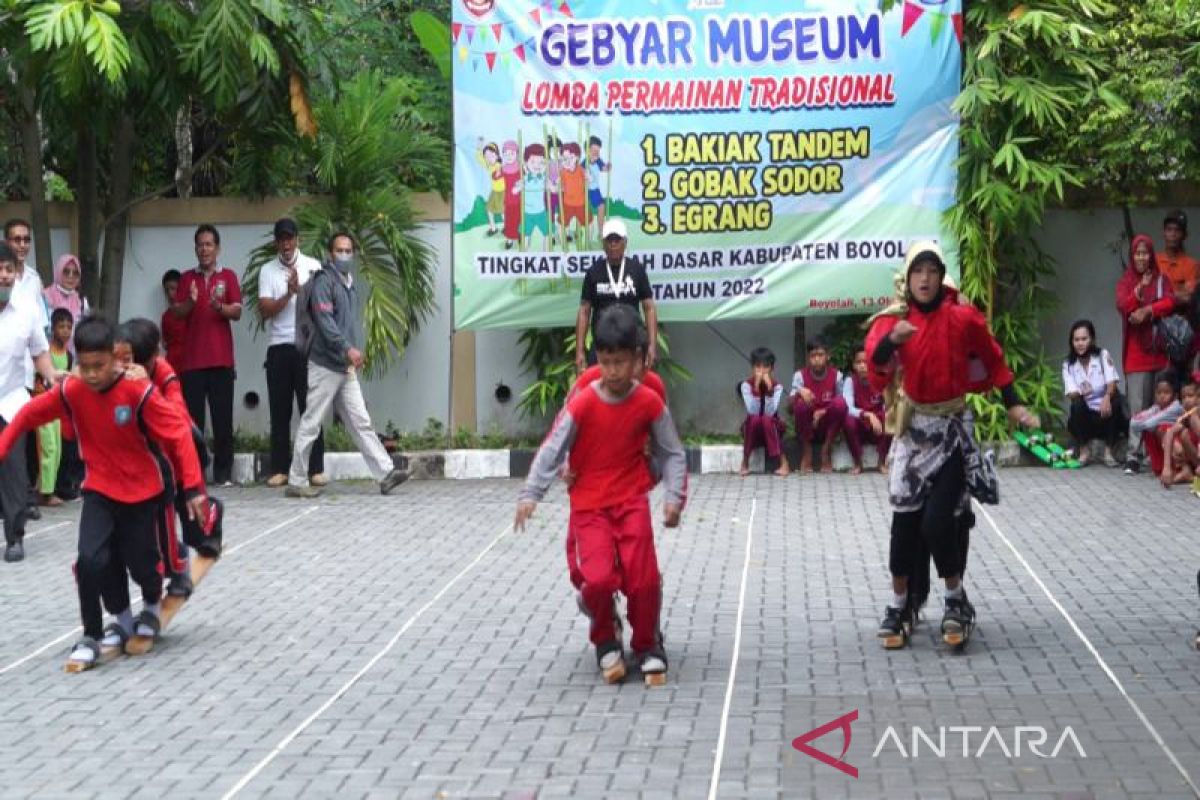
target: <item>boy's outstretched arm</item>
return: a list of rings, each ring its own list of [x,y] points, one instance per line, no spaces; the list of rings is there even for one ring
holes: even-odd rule
[[[525,485],[519,494],[517,508],[513,524],[514,530],[519,531],[524,529],[526,521],[532,516],[537,503],[541,501],[557,477],[560,469],[569,453],[577,432],[576,424],[569,410],[564,409],[556,420],[552,429],[541,445],[530,468]]]
[[[22,434],[65,416],[65,410],[62,403],[60,390],[53,388],[41,394],[24,404],[0,434],[0,460],[6,458],[18,437]]]
[[[654,452],[654,458],[662,469],[662,481],[665,493],[664,512],[664,525],[671,528],[678,526],[681,514],[687,498],[687,479],[686,454],[669,411],[664,404],[662,412],[653,422],[651,428],[651,441]]]

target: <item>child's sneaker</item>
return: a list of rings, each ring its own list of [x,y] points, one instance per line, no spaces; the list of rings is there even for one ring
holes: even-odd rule
[[[941,626],[943,639],[946,644],[953,647],[964,647],[969,639],[975,623],[975,611],[964,592],[961,598],[947,598],[945,602],[945,610]]]
[[[622,645],[617,640],[596,646],[597,660],[600,671],[605,683],[610,684],[618,683],[624,679],[626,671]]]
[[[1127,458],[1124,469],[1124,474],[1129,475],[1137,475],[1140,471],[1140,464],[1137,458],[1130,457],[1132,458]]]
[[[893,607],[889,604],[885,610],[885,615],[877,631],[877,635],[885,649],[901,649],[908,644],[911,633],[911,610],[907,607],[903,609]]]
[[[639,655],[638,659],[641,673],[647,686],[658,686],[665,685],[668,665],[665,651],[661,644],[646,652]]]

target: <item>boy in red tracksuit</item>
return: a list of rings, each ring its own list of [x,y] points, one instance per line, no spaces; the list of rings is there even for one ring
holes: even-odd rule
[[[846,441],[854,462],[852,474],[862,474],[862,464],[863,442],[874,443],[877,451],[879,472],[887,474],[887,458],[893,436],[885,431],[886,411],[882,392],[870,386],[866,350],[858,350],[854,356],[852,374],[844,380],[842,396],[847,406]]]
[[[833,441],[844,430],[848,407],[841,395],[842,375],[828,364],[828,348],[819,338],[807,346],[807,365],[794,373],[790,394],[792,407],[801,454],[800,472],[812,473],[812,443],[821,438],[820,470],[825,473],[832,472],[831,456]]]
[[[592,333],[603,377],[573,397],[540,448],[518,501],[513,528],[521,531],[568,458],[575,477],[569,489],[571,508],[570,527],[575,531],[584,579],[582,593],[591,618],[590,639],[595,646],[599,667],[606,682],[619,682],[625,675],[624,649],[615,627],[612,596],[619,589],[625,594],[632,631],[631,650],[649,684],[666,678],[667,660],[659,627],[661,604],[661,577],[657,565],[648,495],[655,482],[644,454],[647,441],[651,441],[666,491],[664,525],[677,527],[685,498],[686,459],[669,412],[661,398],[634,378],[638,357],[637,313],[630,307],[613,305],[598,316]]]
[[[169,490],[164,495],[159,521],[159,538],[160,548],[170,573],[167,594],[188,598],[193,591],[188,546],[211,558],[219,558],[222,546],[221,525],[224,508],[217,498],[209,496],[210,519],[200,521],[189,519],[185,503],[185,492],[176,479],[168,459],[158,458]],[[160,356],[161,335],[156,325],[147,318],[133,318],[117,327],[115,352],[127,375],[135,379],[149,379],[162,396],[187,415],[181,382],[169,363]],[[192,424],[193,439],[202,469],[207,465],[207,450],[201,432]],[[179,541],[174,522],[177,513],[183,533],[183,542]],[[207,489],[202,487],[203,494],[208,495]]]
[[[70,421],[86,469],[78,541],[77,583],[84,636],[74,647],[69,661],[83,670],[95,665],[99,655],[99,639],[109,633],[156,635],[162,590],[160,556],[155,537],[155,516],[164,484],[153,450],[162,447],[188,492],[188,513],[203,520],[207,505],[188,418],[144,381],[124,380],[113,354],[114,328],[101,318],[86,318],[76,326],[74,337],[79,377],[68,376],[60,385],[27,403],[0,436],[0,458],[5,457],[20,434],[56,419]],[[131,615],[128,583],[122,564],[141,589],[146,606],[135,623]],[[117,631],[104,631],[101,598],[110,611],[118,614]]]
[[[635,371],[635,379],[647,386],[666,403],[666,389],[661,377],[651,370],[646,369],[645,357],[648,334],[644,325],[639,320],[638,333],[638,365]],[[577,591],[581,589],[583,582],[583,574],[579,566],[579,555],[573,528],[569,524],[566,540],[566,549],[569,579]],[[601,378],[602,374],[599,364],[588,367],[581,373],[568,393],[564,407],[585,388],[589,386]],[[586,615],[587,611],[580,594],[576,599],[581,611]],[[660,472],[652,462],[650,468],[657,483]],[[569,472],[563,476],[569,484],[574,482],[574,475]]]

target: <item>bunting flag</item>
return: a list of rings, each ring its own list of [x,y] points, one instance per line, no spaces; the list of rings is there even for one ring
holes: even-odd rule
[[[488,52],[484,54],[484,55],[488,68],[489,72],[493,70],[496,59],[496,52]]]
[[[957,41],[961,44],[963,26],[961,13],[948,14],[928,8],[912,0],[905,0],[903,7],[903,13],[901,33],[902,37],[906,36],[924,14],[929,14],[931,22],[931,41],[936,42],[947,21],[951,22]]]

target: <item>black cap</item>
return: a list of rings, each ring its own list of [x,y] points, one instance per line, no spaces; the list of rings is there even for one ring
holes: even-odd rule
[[[290,238],[298,236],[298,227],[295,221],[290,218],[280,218],[274,225],[274,238]]]
[[[1174,209],[1165,215],[1163,222],[1164,226],[1170,223],[1176,223],[1185,234],[1187,231],[1187,217],[1183,210],[1179,209]]]

